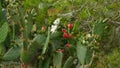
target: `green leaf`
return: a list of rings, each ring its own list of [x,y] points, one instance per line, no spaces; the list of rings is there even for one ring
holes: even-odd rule
[[[38,51],[40,50],[40,46],[42,45],[40,45],[35,41],[33,41],[28,47],[28,49],[26,49],[22,48],[20,57],[23,62],[25,63],[29,63],[33,61],[34,59],[35,61],[35,57],[37,60],[36,55],[40,53]]]
[[[4,54],[5,52],[5,45],[4,47],[1,43],[0,46],[0,56]]]
[[[33,39],[33,41],[37,41],[35,42],[42,45],[45,41],[46,39],[45,35],[38,35]]]
[[[61,52],[57,52],[53,57],[53,63],[55,67],[56,68],[61,68],[62,64],[62,62],[63,54]]]
[[[37,54],[40,54],[40,52],[38,52],[40,49],[40,47],[41,49],[45,40],[45,36],[43,35],[37,35],[33,40],[33,42],[29,45],[27,50],[25,50],[23,49],[21,53],[21,60],[27,63],[28,62],[29,62],[33,61],[36,57]]]
[[[23,22],[21,24],[25,29],[26,25],[26,24],[23,17],[24,17],[25,13],[25,10],[23,10],[22,6],[19,6],[18,9],[20,15],[19,16],[15,16],[13,17],[18,17],[16,21],[18,22],[18,18],[20,22]],[[24,31],[25,31],[25,30],[24,29]]]
[[[45,54],[46,50],[47,49],[50,37],[50,28],[48,28],[48,34],[45,44],[43,48],[42,54]]]
[[[38,53],[38,49],[39,51],[41,44],[40,46],[37,42],[33,42],[30,46],[29,44],[28,52],[31,57],[31,59],[34,57],[36,57],[34,56]]]
[[[8,51],[3,57],[4,60],[13,60],[17,59],[20,55],[20,52],[21,48],[19,47],[13,47],[8,50]]]
[[[101,21],[97,21],[94,23],[93,30],[93,34],[97,35],[101,35],[103,32],[105,27],[105,23],[104,23],[100,20]]]
[[[63,67],[64,68],[71,68],[72,62],[73,64],[73,57],[70,56],[65,63]]]
[[[44,67],[42,68],[49,68],[50,60],[50,58],[46,59],[44,63]]]
[[[52,33],[51,36],[52,41],[53,40],[57,38],[61,37],[61,33],[56,31],[57,32]]]
[[[92,50],[88,49],[87,48],[86,59],[85,60],[86,64],[89,64],[91,60],[93,52]]]
[[[77,55],[78,59],[80,62],[80,63],[84,65],[85,63],[86,56],[87,50],[88,49],[84,46],[82,46],[82,45],[79,41],[77,44],[77,49],[76,47],[77,51]]]
[[[42,60],[39,60],[38,64],[38,68],[43,68],[42,62],[43,64]]]
[[[1,43],[6,39],[8,31],[8,23],[4,23],[0,29],[0,43]]]
[[[30,52],[26,50],[23,48],[22,47],[20,54],[20,60],[25,63],[29,63],[33,58],[33,57],[34,56],[29,54]],[[32,52],[31,54],[33,54]],[[31,49],[31,51],[32,51],[32,50]],[[31,57],[32,57],[32,58],[31,59]]]
[[[78,32],[78,28],[80,24],[79,22],[75,22],[74,25],[73,29],[71,30],[77,32]]]

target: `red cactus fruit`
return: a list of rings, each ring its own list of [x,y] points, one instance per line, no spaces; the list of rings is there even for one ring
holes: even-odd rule
[[[72,46],[68,43],[66,45],[66,47],[70,48],[68,47]]]
[[[64,33],[66,33],[66,29],[63,28],[62,31]]]
[[[67,25],[69,29],[72,29],[73,28],[73,24],[71,23],[70,23]]]
[[[63,38],[67,38],[68,36],[68,34],[67,33],[63,33]]]

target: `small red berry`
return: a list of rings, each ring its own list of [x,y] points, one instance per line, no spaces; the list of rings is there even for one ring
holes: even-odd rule
[[[66,29],[62,29],[62,32],[65,33],[66,33]]]
[[[68,36],[68,34],[67,33],[63,33],[63,38],[67,38]]]
[[[69,29],[72,29],[73,28],[73,24],[71,23],[70,23],[67,25]]]
[[[68,34],[68,38],[72,38],[72,34]]]
[[[66,51],[63,49],[60,51],[63,53]]]
[[[72,46],[68,43],[66,45],[66,47],[70,48],[68,47]]]

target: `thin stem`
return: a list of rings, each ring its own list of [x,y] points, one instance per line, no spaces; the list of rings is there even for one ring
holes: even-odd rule
[[[15,39],[15,25],[13,21],[13,28],[12,26],[13,34],[13,42]]]
[[[82,68],[85,68],[83,63]]]

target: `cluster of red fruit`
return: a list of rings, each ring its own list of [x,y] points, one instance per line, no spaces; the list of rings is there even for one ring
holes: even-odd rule
[[[72,38],[72,34],[68,34],[66,29],[62,29],[63,34],[63,38],[66,38],[64,39],[68,38]],[[73,28],[73,24],[69,23],[68,26],[69,29],[72,29]]]
[[[72,38],[72,34],[68,33],[70,34],[68,34],[66,29],[62,29],[63,34],[63,38],[66,39],[67,38],[71,39]],[[70,23],[67,25],[68,29],[72,29],[73,28],[73,24],[71,23]],[[67,42],[66,47],[68,47],[69,49],[70,45],[69,42],[68,44]]]
[[[63,34],[63,38],[66,39],[68,39],[66,38],[70,39],[72,38],[72,34],[67,32],[67,31],[64,27],[62,30]],[[73,27],[73,25],[74,24],[70,23],[66,26],[69,27],[67,28],[71,30]],[[68,48],[71,46],[68,42],[65,46]],[[62,50],[58,50],[63,53],[64,51],[64,49],[60,49]]]

